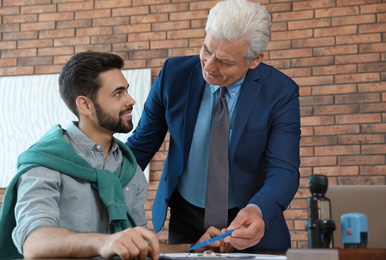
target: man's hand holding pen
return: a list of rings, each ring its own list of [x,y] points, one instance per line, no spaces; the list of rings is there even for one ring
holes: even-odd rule
[[[232,222],[227,229],[230,230],[234,230],[231,236],[224,237],[224,243],[230,243],[235,249],[242,250],[248,248],[259,243],[262,238],[263,238],[265,230],[265,224],[263,219],[262,219],[260,210],[254,206],[247,206],[239,211],[236,217]]]
[[[198,240],[196,244],[191,246],[190,250],[192,250],[196,252],[202,252],[208,250],[215,251],[213,252],[227,253],[231,252],[235,249],[229,243],[225,243],[223,238],[227,236],[230,236],[233,231],[227,231],[226,229],[220,230],[212,226],[206,231],[202,237]]]

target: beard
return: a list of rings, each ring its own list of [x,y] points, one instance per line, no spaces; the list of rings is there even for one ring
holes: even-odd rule
[[[109,114],[104,112],[99,103],[96,102],[94,103],[96,112],[97,120],[99,126],[109,130],[115,133],[126,133],[130,132],[133,128],[133,125],[132,120],[125,121],[124,122],[120,116],[116,119],[112,116]],[[125,112],[121,112],[121,114],[123,113]]]

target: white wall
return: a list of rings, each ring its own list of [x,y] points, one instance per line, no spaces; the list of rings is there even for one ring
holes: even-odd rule
[[[61,99],[58,90],[58,74],[49,74],[47,75],[17,76],[11,77],[0,77],[0,183],[0,187],[6,187],[16,172],[16,164],[18,156],[21,152],[25,150],[35,142],[49,129],[56,124],[60,124],[65,128],[71,120],[76,120],[76,117],[70,112]],[[124,70],[122,71],[130,85],[129,93],[136,101],[133,112],[133,118],[134,130],[138,122],[143,106],[145,100],[151,87],[151,73],[150,69],[141,69],[139,70]],[[121,140],[125,141],[130,134],[120,134],[115,136]],[[149,170],[146,169],[145,174],[148,179]]]

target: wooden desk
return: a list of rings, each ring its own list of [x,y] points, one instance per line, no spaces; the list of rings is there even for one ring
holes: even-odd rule
[[[370,248],[368,249],[289,249],[286,254],[288,260],[386,260],[386,249],[374,249]]]

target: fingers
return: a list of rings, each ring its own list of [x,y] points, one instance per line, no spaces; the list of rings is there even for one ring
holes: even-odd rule
[[[252,208],[244,208],[240,210],[235,218],[230,224],[227,229],[229,230],[233,230],[237,231],[237,230],[242,228],[245,227],[246,223],[251,219],[259,217],[257,209],[256,208],[254,213]]]
[[[158,260],[159,258],[160,249],[159,242],[158,238],[154,232],[148,230],[141,227],[136,227],[135,230],[139,235],[136,235],[133,239],[133,243],[136,248],[132,251],[138,250],[137,258],[142,259],[140,260],[145,260],[148,256],[155,260]]]
[[[235,229],[231,236],[224,238],[224,243],[230,243],[235,249],[242,250],[255,245],[259,243],[263,236],[264,236],[265,226],[263,219],[261,218],[261,214],[259,209],[255,207],[247,207],[240,210],[236,217],[232,222],[227,229]]]
[[[229,253],[233,251],[234,249],[234,247],[229,243],[227,243],[223,241],[222,242],[219,248],[219,252],[222,253]]]
[[[212,226],[208,228],[206,233],[208,233],[209,237],[208,239],[215,237],[221,234],[222,233],[223,233],[222,231],[213,226]]]
[[[145,260],[148,254],[149,250],[149,246],[146,240],[142,239],[144,238],[142,237],[137,236],[139,237],[134,237],[132,240],[133,243],[131,243],[128,245],[130,254],[130,256],[135,256],[139,259],[141,260]]]
[[[159,260],[159,242],[156,234],[144,228],[140,227],[136,227],[134,228],[130,228],[118,233],[112,234],[107,237],[106,242],[102,247],[100,251],[101,256],[105,258],[110,258],[115,255],[119,256],[122,259],[136,259],[145,260],[148,256],[155,260]]]
[[[151,257],[152,259],[157,260],[159,259],[160,249],[159,241],[158,238],[155,233],[152,232],[148,230],[145,230],[144,234],[146,239],[148,243],[149,251],[147,256]]]
[[[235,249],[234,248],[231,244],[227,243],[225,243],[223,239],[221,239],[211,243],[206,246],[199,248],[194,251],[198,252],[202,252],[206,250],[209,250],[217,252],[226,253],[231,252]],[[197,242],[198,243],[202,242],[217,236],[227,231],[226,229],[220,230],[212,226],[207,229],[207,230],[203,235]]]
[[[258,244],[264,235],[264,226],[263,222],[262,224],[256,222],[250,225],[246,228],[238,229],[237,231],[239,232],[233,232],[232,237],[228,238],[223,239],[229,243],[236,248],[240,250],[250,247],[254,245]]]
[[[221,231],[218,229],[212,226],[207,229],[207,230],[200,238],[197,242],[198,243],[202,242],[219,235],[221,234]]]

